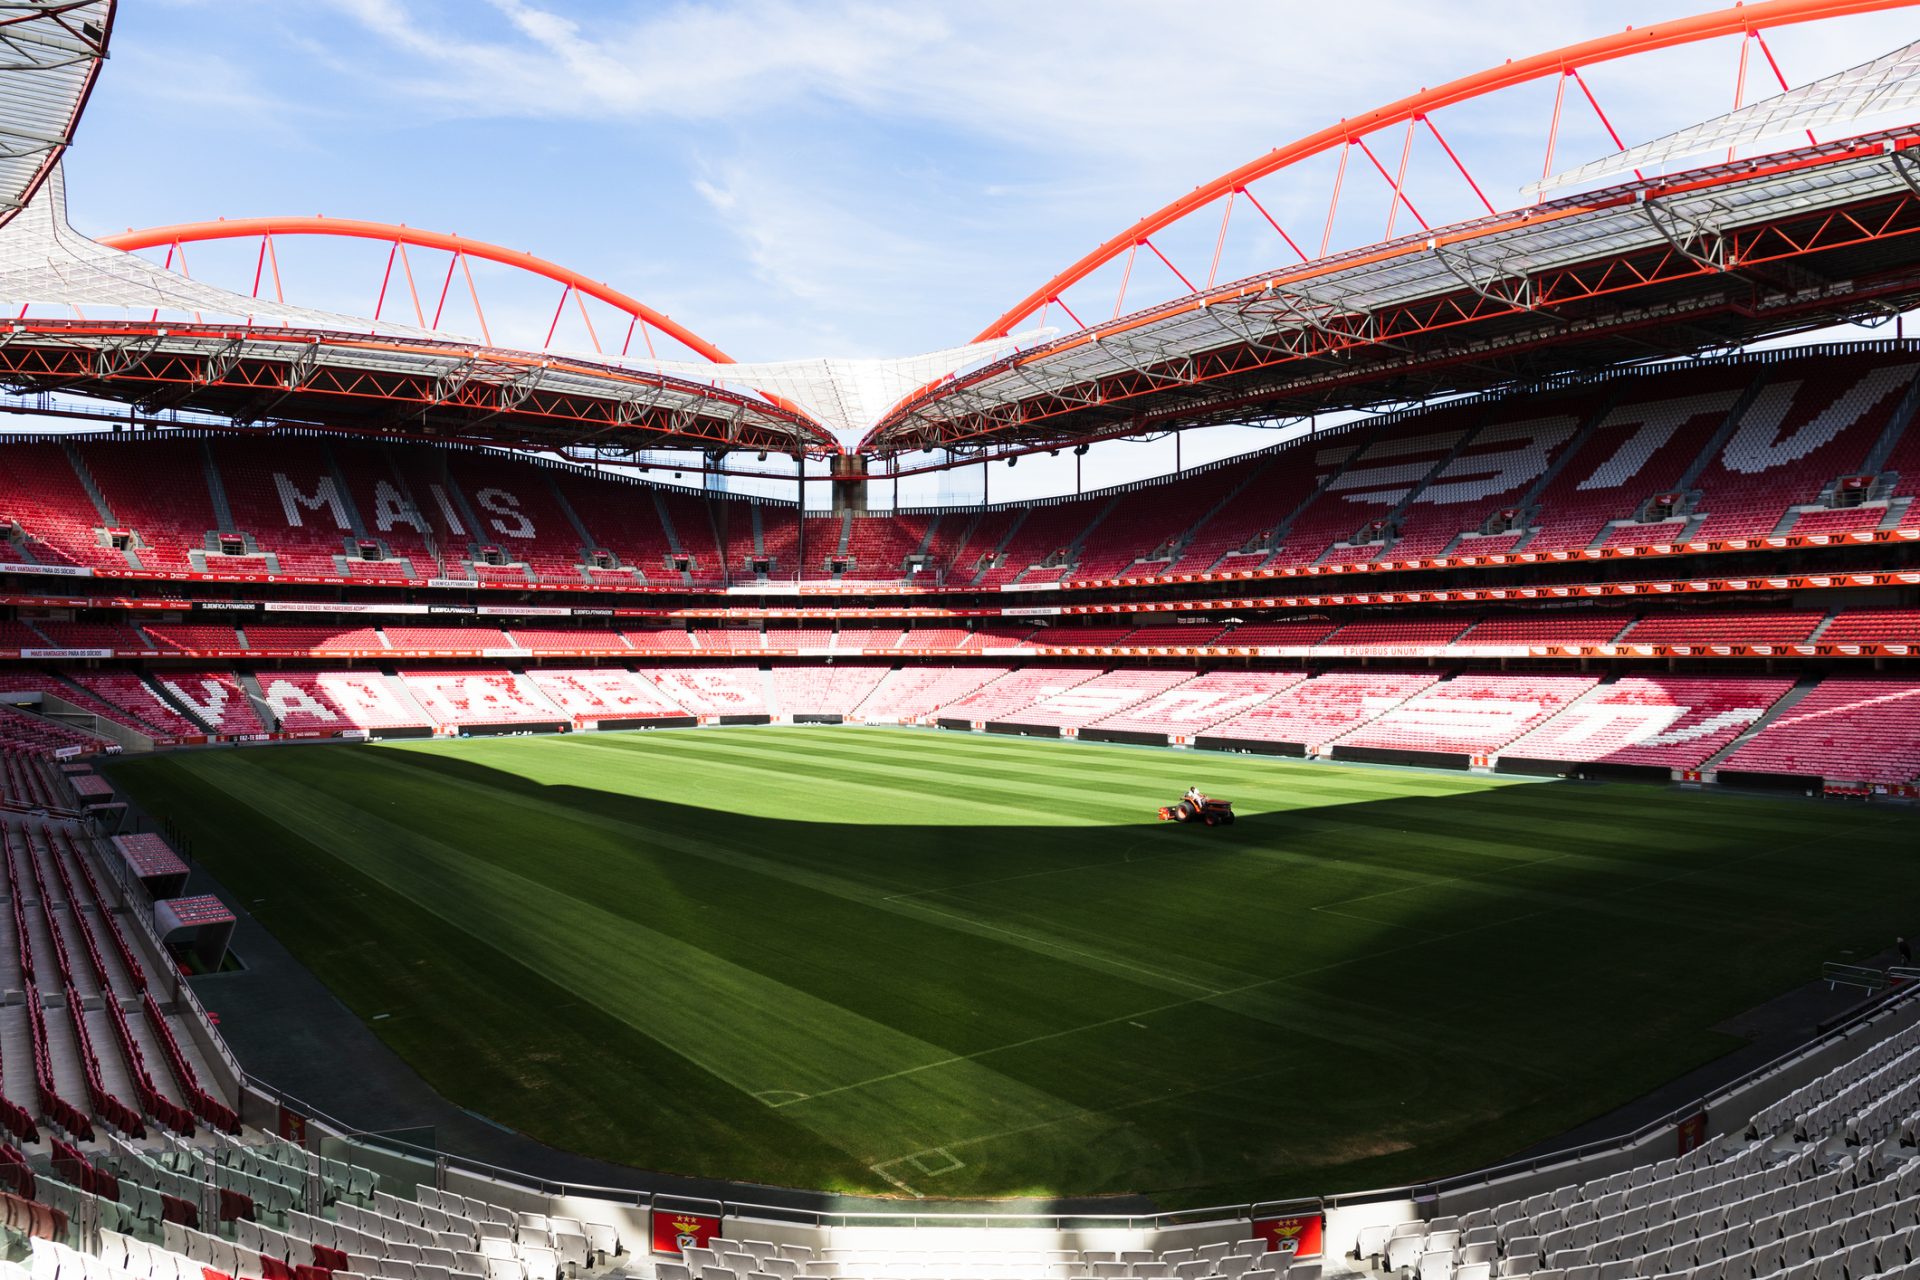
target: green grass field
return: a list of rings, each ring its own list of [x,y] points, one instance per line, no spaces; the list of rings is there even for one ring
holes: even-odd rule
[[[658,1169],[861,1192],[957,1196],[1147,1192],[1172,1205],[1369,1186],[1463,1171],[1565,1130],[1736,1046],[1712,1026],[1806,980],[1847,947],[1876,952],[1912,925],[1920,872],[1915,820],[1898,810],[1610,785],[1554,783],[903,730],[742,728],[184,753],[121,762],[113,774],[151,813],[177,821],[208,868],[362,1017],[451,1100],[564,1148]],[[1152,809],[1194,782],[1236,801],[1240,823],[1211,832],[1155,822]]]

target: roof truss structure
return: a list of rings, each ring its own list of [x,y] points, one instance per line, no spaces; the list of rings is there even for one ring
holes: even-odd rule
[[[1184,427],[1255,421],[1479,390],[1631,360],[1713,349],[1850,320],[1877,318],[1920,303],[1920,139],[1902,130],[1643,182],[1413,236],[1180,299],[997,361],[904,403],[863,442],[871,450],[1021,448]]]

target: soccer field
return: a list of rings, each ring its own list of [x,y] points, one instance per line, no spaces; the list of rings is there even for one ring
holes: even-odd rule
[[[1569,1128],[1736,1046],[1715,1024],[1817,975],[1819,961],[1911,931],[1920,874],[1914,817],[1901,810],[1615,785],[1571,784],[908,730],[760,727],[178,753],[117,763],[114,778],[154,815],[176,821],[211,872],[386,1040],[449,1099],[563,1148],[657,1169],[852,1191],[952,1196],[1150,1192],[1169,1205],[1354,1188],[1459,1172]],[[1239,824],[1213,831],[1155,822],[1153,810],[1194,783],[1236,802]]]

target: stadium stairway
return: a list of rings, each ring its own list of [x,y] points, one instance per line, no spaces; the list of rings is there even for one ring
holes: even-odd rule
[[[1714,772],[1723,761],[1760,734],[1781,716],[1821,684],[1821,676],[1812,675],[1802,677],[1755,722],[1699,765],[1700,773]]]

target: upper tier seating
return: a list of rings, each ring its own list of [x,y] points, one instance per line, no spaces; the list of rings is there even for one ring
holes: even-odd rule
[[[1593,645],[1610,643],[1624,631],[1634,617],[1628,610],[1589,610],[1547,611],[1486,619],[1477,623],[1454,643],[1465,645]]]
[[[960,647],[969,650],[978,650],[1017,647],[1026,647],[1042,642],[1047,632],[1043,630],[1038,630],[1029,624],[983,625],[972,633]]]
[[[798,628],[773,625],[764,634],[763,647],[768,649],[789,650],[831,648],[833,643],[833,631],[829,628]]]
[[[1311,646],[1327,638],[1336,628],[1336,623],[1322,620],[1299,620],[1293,621],[1242,624],[1231,628],[1213,642],[1217,645],[1235,647],[1289,646]]]
[[[1623,676],[1507,746],[1502,753],[1513,757],[1695,769],[1755,722],[1794,685],[1792,679],[1665,676]]]
[[[919,551],[930,517],[867,515],[855,514],[847,527],[847,553],[854,563],[852,568],[840,576],[843,581],[898,581],[907,576],[902,568],[906,559]],[[822,554],[835,550],[829,546]]]
[[[841,651],[880,650],[893,650],[899,647],[904,634],[902,628],[852,628],[842,627],[833,636],[833,646]]]
[[[245,629],[248,648],[257,652],[297,654],[322,651],[344,652],[353,651],[381,651],[387,648],[379,631],[373,627],[311,626],[295,626],[275,624],[249,624]]]
[[[122,552],[101,544],[97,531],[106,525],[61,445],[44,443],[9,443],[0,450],[0,522],[17,521],[33,541],[29,545],[31,558],[42,563],[93,566],[108,572],[130,568]]]
[[[1345,624],[1320,641],[1323,645],[1392,648],[1398,646],[1441,646],[1451,643],[1467,630],[1473,620],[1468,616],[1452,615],[1439,618],[1403,618],[1362,620]]]
[[[1628,383],[1620,397],[1572,452],[1535,500],[1539,533],[1519,548],[1534,552],[1583,550],[1605,536],[1627,546],[1658,542],[1676,535],[1685,523],[1631,526],[1608,535],[1608,521],[1633,519],[1649,499],[1678,490],[1685,474],[1755,378],[1751,369],[1708,367],[1667,374],[1642,386]]]
[[[629,653],[633,649],[613,631],[583,629],[548,629],[514,626],[510,632],[511,640],[529,651],[555,651]]]
[[[1590,391],[1542,397],[1491,409],[1453,456],[1416,491],[1395,521],[1396,537],[1380,557],[1395,560],[1427,558],[1450,552],[1486,552],[1509,549],[1519,537],[1470,538],[1506,512],[1523,513],[1525,495],[1557,459],[1595,409]]]
[[[202,443],[163,440],[90,445],[83,453],[85,464],[116,519],[138,531],[145,544],[137,553],[143,568],[191,572],[193,568],[186,551],[205,548],[208,533],[218,530],[218,522],[209,494]]]
[[[693,643],[689,646],[700,650],[727,653],[752,650],[757,651],[763,648],[761,633],[758,628],[695,628],[689,633]]]
[[[1811,610],[1773,610],[1703,613],[1655,613],[1644,618],[1626,631],[1622,642],[1650,644],[1707,643],[1789,643],[1808,640],[1825,616],[1823,612]]]
[[[1208,732],[1215,737],[1301,744],[1310,749],[1321,746],[1370,721],[1440,680],[1439,673],[1369,671],[1325,674],[1284,686],[1265,702],[1215,726]]]
[[[1092,722],[1092,727],[1104,730],[1185,736],[1189,740],[1265,702],[1273,696],[1307,679],[1305,672],[1213,672],[1179,683],[1126,709]]]
[[[1338,740],[1340,746],[1469,754],[1492,754],[1598,685],[1598,677],[1466,673],[1427,689]]]
[[[1289,522],[1280,537],[1281,546],[1270,562],[1275,566],[1356,563],[1378,558],[1386,549],[1383,532],[1373,530],[1363,545],[1339,545],[1389,518],[1429,474],[1449,456],[1477,420],[1471,409],[1444,409],[1369,435],[1356,453],[1349,446],[1317,447],[1313,455],[1314,468],[1329,477],[1315,498]]]
[[[1816,776],[1832,781],[1901,784],[1920,780],[1920,681],[1836,676],[1827,678],[1718,765],[1723,770]]]
[[[1890,508],[1885,504],[1864,504],[1856,507],[1801,512],[1784,532],[1794,535],[1828,535],[1876,529],[1888,518]]]
[[[1016,583],[1058,582],[1068,575],[1069,562],[1041,569],[1041,562],[1053,557],[1069,557],[1072,543],[1086,535],[1108,503],[1107,499],[1088,499],[1027,508],[1007,543],[1001,562],[977,578],[977,586],[992,587]],[[963,564],[953,581],[963,585],[973,580]],[[994,550],[991,546],[981,547],[982,552]]]
[[[1034,645],[1060,647],[1109,647],[1123,644],[1136,628],[1130,622],[1111,625],[1057,626],[1041,630],[1031,639]]]
[[[992,588],[1092,578],[1409,559],[1500,551],[1546,552],[1876,526],[1920,493],[1920,436],[1894,418],[1920,365],[1896,355],[1814,353],[1782,359],[1678,367],[1566,391],[1445,405],[1373,424],[1347,426],[1177,479],[1038,505],[907,515],[805,516],[805,565],[792,505],[605,477],[482,451],[278,437],[207,442],[139,439],[7,444],[0,459],[0,521],[19,521],[29,538],[0,555],[121,572],[136,567],[186,573],[202,551],[212,567],[259,574],[268,561],[207,548],[209,533],[243,534],[285,574],[390,582],[473,578],[501,584],[718,586],[752,579],[755,551],[771,558],[776,580],[899,581],[910,556],[927,557],[921,580]],[[1839,477],[1859,474],[1891,428],[1891,453],[1875,467],[1894,483],[1864,508],[1808,511]],[[102,543],[110,527],[139,535],[127,553]],[[106,512],[96,505],[73,458],[97,483]],[[1673,498],[1679,514],[1650,513],[1654,498]],[[852,566],[834,573],[843,535]],[[669,565],[674,551],[692,558],[686,574]]]
[[[147,623],[142,628],[162,652],[229,652],[241,650],[243,646],[234,627],[197,624]]]
[[[1224,629],[1223,623],[1210,619],[1196,619],[1189,623],[1140,626],[1126,636],[1123,643],[1129,647],[1166,647],[1175,648],[1198,647],[1212,644]]]
[[[147,651],[156,647],[128,623],[89,623],[44,621],[37,624],[37,629],[51,641],[55,648]]]
[[[1182,538],[1243,481],[1250,468],[1242,464],[1212,469],[1193,476],[1146,486],[1123,496],[1086,547],[1071,577],[1084,579],[1167,572],[1173,560],[1164,557],[1154,562],[1135,563],[1163,549],[1178,552]]]
[[[1820,636],[1821,642],[1839,644],[1881,642],[1920,644],[1920,609],[1885,609],[1881,610],[1857,610],[1840,612]]]
[[[969,646],[970,633],[963,628],[937,627],[923,627],[917,626],[907,630],[900,646],[903,650],[933,650],[956,649]]]
[[[411,627],[387,626],[383,629],[391,649],[410,652],[433,651],[472,653],[511,648],[506,637],[498,628],[479,626],[455,627]]]
[[[348,508],[352,493],[343,493],[324,446],[311,441],[277,439],[251,448],[215,451],[216,461],[236,529],[225,531],[250,535],[260,551],[274,554],[282,574],[328,577],[342,576],[335,557],[343,556],[354,535]],[[257,562],[245,561],[249,572]]]
[[[1790,505],[1815,501],[1829,482],[1839,476],[1858,473],[1920,366],[1868,357],[1854,357],[1771,371],[1740,418],[1739,425],[1694,482],[1701,495],[1698,508],[1709,515],[1689,536],[1697,540],[1763,536],[1775,532]]]
[[[684,651],[694,649],[694,642],[690,633],[681,628],[658,628],[660,629],[630,630],[621,633],[625,641],[635,650],[666,650]]]

